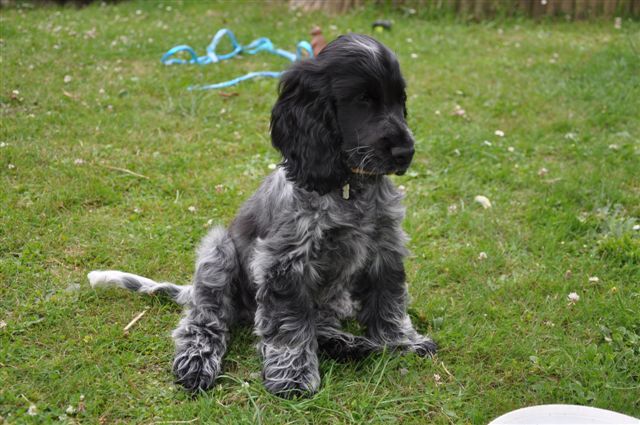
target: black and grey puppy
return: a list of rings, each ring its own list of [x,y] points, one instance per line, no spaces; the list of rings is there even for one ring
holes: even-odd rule
[[[157,282],[132,274],[115,271],[95,271],[88,274],[92,286],[118,286],[145,293],[165,292],[188,308],[173,335],[176,347],[173,369],[179,383],[189,390],[209,389],[219,374],[233,324],[253,322],[263,360],[263,379],[268,391],[283,396],[315,393],[319,387],[318,351],[337,357],[356,358],[387,348],[427,355],[435,353],[437,347],[431,339],[416,332],[407,313],[407,290],[403,260],[407,238],[401,226],[404,214],[401,194],[385,175],[405,173],[414,155],[414,141],[406,123],[405,86],[397,59],[389,49],[369,36],[350,34],[332,42],[315,58],[295,63],[282,77],[278,99],[272,111],[271,128],[272,144],[283,154],[283,161],[242,208],[228,229],[216,227],[203,239],[198,250],[193,285],[185,286]],[[366,330],[366,336],[357,336],[341,331],[341,320],[354,315]]]

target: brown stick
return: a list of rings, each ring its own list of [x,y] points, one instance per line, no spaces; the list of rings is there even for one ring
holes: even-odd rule
[[[128,333],[129,329],[137,322],[143,317],[147,310],[144,310],[136,316],[127,324],[123,330],[125,334]]]

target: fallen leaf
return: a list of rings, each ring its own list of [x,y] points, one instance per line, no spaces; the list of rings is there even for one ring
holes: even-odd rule
[[[482,205],[484,207],[483,208],[487,209],[492,207],[492,205],[489,199],[486,197],[482,195],[477,195],[474,199],[474,201]]]

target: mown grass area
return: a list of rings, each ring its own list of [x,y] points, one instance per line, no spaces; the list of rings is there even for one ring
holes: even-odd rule
[[[197,423],[483,423],[514,408],[543,403],[581,403],[640,416],[640,24],[626,21],[618,31],[611,22],[585,23],[506,21],[467,24],[444,19],[438,21],[372,8],[337,17],[298,14],[279,7],[252,3],[164,2],[69,8],[0,9],[0,283],[0,414],[6,423],[148,423],[166,421]],[[227,80],[253,70],[281,70],[287,61],[264,54],[241,57],[217,65],[164,67],[158,59],[170,46],[187,43],[201,53],[219,27],[231,28],[243,44],[263,35],[289,51],[318,23],[328,39],[348,31],[371,33],[370,22],[381,17],[393,18],[394,28],[375,36],[397,52],[408,84],[409,121],[419,143],[411,172],[394,180],[406,188],[407,221],[412,256],[407,263],[414,323],[440,343],[435,360],[384,355],[353,364],[322,360],[323,387],[312,399],[284,401],[263,390],[254,338],[248,329],[236,330],[218,387],[193,399],[172,384],[171,366],[173,347],[169,334],[179,319],[181,309],[164,300],[117,291],[93,291],[84,278],[90,269],[122,269],[161,280],[189,283],[195,246],[211,222],[229,223],[237,209],[279,160],[268,139],[269,110],[276,97],[276,80],[255,80],[224,91],[188,92],[186,86]],[[144,309],[146,313],[126,336],[121,329]],[[490,210],[473,201],[478,194],[491,199]]]

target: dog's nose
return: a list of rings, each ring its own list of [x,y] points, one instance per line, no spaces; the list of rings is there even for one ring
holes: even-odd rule
[[[407,165],[410,163],[415,151],[412,145],[408,147],[395,147],[391,148],[391,153],[393,157],[399,164],[403,165]]]

